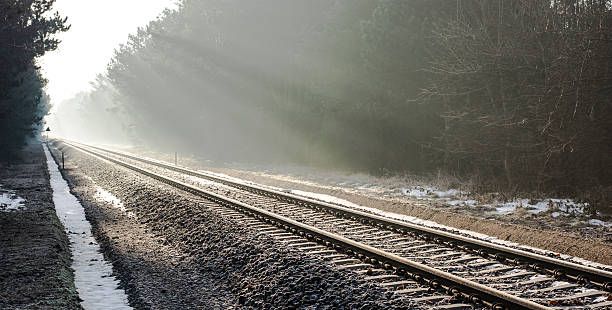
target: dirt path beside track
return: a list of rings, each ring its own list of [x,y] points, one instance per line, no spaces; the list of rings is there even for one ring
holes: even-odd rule
[[[25,200],[23,210],[0,211],[0,310],[16,309],[82,309],[73,282],[73,275],[70,268],[71,259],[68,239],[63,227],[56,215],[53,203],[45,155],[40,144],[36,143],[26,147],[21,154],[22,159],[0,166],[0,183],[3,189],[13,190],[15,194]]]

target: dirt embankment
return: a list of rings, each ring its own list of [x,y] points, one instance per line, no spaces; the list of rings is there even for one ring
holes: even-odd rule
[[[0,309],[82,309],[74,286],[71,268],[71,259],[68,239],[63,227],[56,215],[53,202],[45,156],[41,144],[33,144],[24,149],[20,160],[7,164],[0,164],[0,184],[6,189],[14,190],[16,195],[24,199],[24,209],[0,212]]]

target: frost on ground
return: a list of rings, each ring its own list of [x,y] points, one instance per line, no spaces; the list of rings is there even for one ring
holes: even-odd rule
[[[25,200],[18,196],[16,196],[14,191],[8,189],[4,189],[0,183],[0,212],[7,212],[11,211],[24,210],[25,208],[24,204]]]
[[[589,204],[561,198],[532,199],[523,197],[510,200],[501,200],[496,192],[480,195],[457,188],[457,180],[441,176],[433,179],[407,176],[378,177],[362,173],[349,173],[331,170],[324,170],[296,165],[280,165],[266,166],[237,163],[217,163],[198,157],[183,156],[178,164],[203,168],[200,172],[244,183],[250,182],[234,177],[246,173],[257,177],[321,188],[380,199],[390,199],[410,203],[416,200],[431,203],[449,210],[497,220],[513,220],[536,215],[551,226],[597,230],[602,228],[607,229],[612,228],[612,219],[593,209]],[[130,146],[120,146],[124,151],[140,155],[157,162],[174,165],[174,154],[166,154]],[[284,189],[274,188],[280,192]],[[218,171],[229,172],[220,174]]]
[[[542,199],[536,199],[518,198],[507,201],[502,201],[494,199],[487,199],[483,201],[482,196],[475,195],[467,191],[451,188],[443,190],[433,186],[424,186],[406,178],[397,177],[379,178],[363,174],[356,174],[344,175],[340,173],[328,172],[317,172],[312,169],[284,169],[255,173],[264,177],[312,186],[319,187],[378,198],[404,200],[416,200],[433,203],[461,211],[498,219],[524,216],[522,214],[547,216],[558,221],[569,221],[576,225],[590,226],[594,228],[601,227],[612,227],[612,221],[608,220],[597,211],[592,211],[588,203],[577,202],[571,199],[550,198]],[[493,193],[485,196],[497,196]]]
[[[551,211],[551,217],[566,216],[574,216],[578,215],[589,216],[586,212],[588,205],[587,203],[578,203],[571,199],[557,199],[553,198],[541,199],[516,199],[509,201],[495,201],[488,203],[479,203],[473,199],[469,199],[470,193],[453,189],[442,191],[434,187],[418,186],[414,186],[410,188],[400,188],[401,192],[406,196],[420,200],[428,200],[454,206],[458,205],[468,207],[482,207],[488,210],[484,213],[491,215],[507,215],[522,209],[531,214],[538,214]]]
[[[389,218],[440,230],[458,233],[470,237],[513,248],[555,257],[555,256],[568,261],[589,266],[608,270],[612,270],[612,266],[597,263],[585,260],[581,258],[574,257],[541,249],[503,240],[484,234],[466,230],[462,230],[439,224],[435,222],[421,219],[415,217],[389,212],[382,211],[378,209],[361,206],[345,200],[328,195],[297,190],[291,190],[292,194],[314,199],[371,213]]]
[[[490,193],[482,195],[475,194],[457,188],[457,182],[451,178],[438,177],[433,180],[408,176],[378,177],[362,173],[349,174],[337,171],[291,165],[283,166],[255,166],[236,163],[226,164],[212,163],[201,158],[185,157],[182,162],[202,168],[201,164],[206,163],[206,170],[201,172],[230,180],[249,184],[249,182],[224,173],[208,171],[213,169],[240,175],[244,172],[258,177],[287,182],[368,197],[411,203],[416,200],[443,208],[449,211],[516,223],[524,223],[526,218],[537,219],[554,229],[559,228],[569,231],[579,230],[594,231],[612,228],[612,220],[594,209],[586,203],[577,202],[571,199],[551,198],[542,199],[520,198],[509,200],[500,200],[498,193]],[[154,161],[173,165],[174,157],[170,158],[164,154],[124,147],[129,152],[139,153]],[[278,191],[287,191],[277,187],[270,187]],[[162,158],[166,160],[153,159],[153,157]],[[438,186],[431,186],[432,182]]]
[[[81,304],[84,309],[133,309],[128,306],[127,296],[123,290],[118,289],[119,283],[112,275],[112,265],[105,261],[100,249],[91,233],[91,226],[85,218],[84,210],[77,199],[70,193],[70,189],[60,173],[46,146],[44,150],[47,158],[47,164],[50,176],[50,182],[53,192],[53,199],[58,217],[66,228],[71,245],[73,260],[72,267],[74,271],[76,288],[82,300]]]

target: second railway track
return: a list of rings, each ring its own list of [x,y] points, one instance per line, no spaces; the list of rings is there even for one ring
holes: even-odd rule
[[[125,167],[236,210],[226,212],[243,220],[254,219],[264,222],[262,228],[284,242],[325,256],[343,269],[359,270],[384,286],[395,288],[397,293],[406,294],[424,302],[446,299],[451,301],[438,305],[445,308],[462,308],[468,303],[501,309],[588,308],[604,308],[612,306],[612,301],[608,292],[612,287],[612,272],[585,266],[554,258],[506,247],[467,237],[404,222],[255,185],[222,178],[209,173],[184,168],[129,154],[68,142],[63,142],[75,148]]]

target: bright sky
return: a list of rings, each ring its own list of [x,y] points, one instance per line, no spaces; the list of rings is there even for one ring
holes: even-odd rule
[[[68,17],[68,23],[72,25],[70,30],[57,36],[62,42],[57,50],[46,54],[39,60],[44,76],[48,79],[47,92],[51,97],[52,103],[56,105],[82,91],[91,89],[89,82],[94,81],[97,74],[104,73],[116,47],[120,44],[126,42],[129,34],[134,33],[139,26],[144,26],[150,21],[154,19],[166,8],[176,8],[176,0],[57,0],[54,7],[63,16]]]

